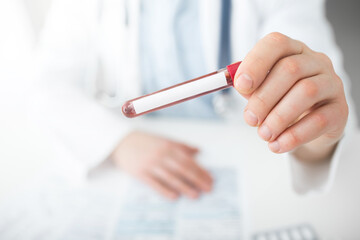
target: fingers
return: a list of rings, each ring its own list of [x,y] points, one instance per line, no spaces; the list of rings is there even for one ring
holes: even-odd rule
[[[198,153],[199,151],[199,149],[195,147],[182,143],[176,142],[174,142],[175,145],[183,150],[188,153],[192,155]]]
[[[210,191],[212,186],[212,179],[208,172],[197,165],[191,154],[182,148],[174,147],[169,155],[164,156],[164,159],[160,161],[162,163],[152,167],[148,172],[151,177],[145,181],[161,194],[166,197],[172,199],[176,198],[177,196],[184,195],[190,198],[196,198],[200,195],[201,191]]]
[[[187,196],[190,198],[197,198],[199,195],[198,191],[191,185],[180,177],[175,174],[167,169],[159,166],[159,167],[154,168],[152,172],[153,173],[155,177],[159,179],[169,187],[177,192]]]
[[[282,153],[290,151],[294,149],[299,146],[309,142],[319,137],[329,130],[333,126],[332,122],[336,122],[338,117],[336,112],[334,110],[338,107],[334,106],[338,103],[332,103],[321,107],[310,113],[295,124],[282,133],[275,141],[269,143],[269,147],[273,152],[278,153]]]
[[[145,182],[156,191],[160,194],[169,199],[175,200],[176,199],[177,199],[179,194],[174,190],[162,182],[162,181],[150,174],[145,174],[141,176],[141,179]]]
[[[137,152],[133,161],[131,158],[127,158],[126,170],[142,180],[162,195],[170,199],[175,199],[181,195],[184,195],[190,198],[197,198],[200,194],[201,191],[209,191],[211,188],[211,179],[207,172],[201,168],[195,163],[194,156],[199,150],[186,144],[180,143],[167,139],[150,135],[146,140],[144,145],[137,141],[133,144],[143,146],[143,151]]]
[[[198,165],[193,158],[184,154],[180,150],[176,153],[177,155],[176,160],[170,160],[165,162],[166,166],[177,175],[196,188],[202,191],[209,192],[212,187],[212,179],[209,173]]]
[[[314,52],[304,44],[279,33],[271,33],[259,41],[246,57],[239,67],[235,76],[234,85],[238,92],[249,100],[243,116],[249,125],[259,126],[258,133],[265,140],[270,142],[269,146],[273,152],[286,152],[306,143],[314,149],[319,142],[330,144],[333,138],[341,136],[347,117],[345,113],[341,117],[333,115],[347,108],[345,97],[343,91],[339,92],[343,88],[340,79],[334,71],[331,61],[325,54]],[[336,131],[328,129],[335,126],[340,129]],[[336,104],[338,108],[331,108]],[[315,143],[314,139],[321,139]],[[338,118],[338,122],[333,121]]]
[[[309,76],[313,76],[318,74],[321,72],[322,68],[318,62],[309,54],[303,54],[301,55],[294,55],[280,60],[273,68],[262,84],[254,92],[249,98],[249,100],[244,112],[244,117],[247,123],[252,126],[259,126],[274,107],[293,86],[299,79],[303,79]]]
[[[320,75],[305,79],[298,82],[295,85],[274,108],[267,116],[265,120],[261,125],[258,130],[259,135],[266,141],[273,141],[285,130],[298,119],[298,118],[315,105],[322,102],[331,100],[333,93],[331,90],[335,87],[327,87],[328,91],[320,91],[324,86],[329,84],[326,74]]]
[[[305,48],[304,44],[298,41],[292,39],[282,34],[278,33],[271,33],[259,41],[255,46],[248,54],[240,65],[236,73],[235,77],[235,81],[234,85],[238,92],[244,94],[250,94],[261,85],[268,73],[279,60],[287,56],[299,54],[303,52]]]

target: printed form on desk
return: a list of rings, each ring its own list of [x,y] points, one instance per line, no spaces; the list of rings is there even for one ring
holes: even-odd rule
[[[211,170],[214,180],[214,187],[211,193],[202,195],[198,200],[191,200],[183,197],[177,201],[168,201],[146,186],[133,179],[127,177],[121,194],[110,190],[91,186],[71,188],[56,178],[56,182],[48,181],[42,186],[32,190],[28,197],[24,195],[0,208],[0,239],[88,239],[131,240],[219,240],[237,240],[242,238],[242,221],[241,200],[239,192],[237,171],[232,168],[215,168]]]
[[[144,185],[134,183],[128,191],[128,194],[123,206],[116,228],[115,239],[127,239],[131,240],[140,239],[164,239],[168,240],[173,239],[186,240],[196,239],[213,240],[211,239],[235,240],[241,238],[241,212],[239,206],[239,201],[237,183],[237,174],[235,170],[229,169],[218,169],[212,171],[214,182],[214,188],[211,193],[203,195],[199,199],[194,200],[183,198],[175,202],[168,201],[163,198]]]

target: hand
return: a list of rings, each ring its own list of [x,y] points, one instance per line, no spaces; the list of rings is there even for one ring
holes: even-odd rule
[[[143,132],[133,132],[124,138],[112,154],[111,158],[120,168],[138,178],[148,184],[154,189],[164,196],[170,199],[176,199],[180,194],[188,196],[190,198],[197,198],[201,191],[210,191],[212,186],[212,179],[208,172],[199,166],[195,161],[194,156],[199,150],[193,147],[157,136],[148,134]]]
[[[271,33],[259,41],[246,57],[239,67],[235,76],[235,87],[239,93],[248,99],[248,103],[245,109],[244,116],[246,121],[249,125],[258,127],[258,133],[260,137],[269,142],[268,146],[274,153],[282,153],[294,150],[294,154],[305,160],[319,160],[328,158],[331,154],[342,134],[348,117],[348,108],[341,79],[336,75],[331,61],[325,54],[313,51],[303,43],[278,33]]]

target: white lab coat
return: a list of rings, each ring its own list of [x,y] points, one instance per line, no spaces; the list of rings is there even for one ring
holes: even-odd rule
[[[138,30],[140,9],[138,0],[54,0],[53,4],[48,16],[39,46],[40,60],[40,79],[36,105],[41,111],[40,118],[51,130],[57,138],[64,142],[84,164],[85,168],[91,168],[104,161],[122,138],[132,129],[131,122],[120,115],[120,106],[126,100],[141,95],[141,89],[139,76],[138,41],[139,35]],[[342,66],[342,57],[335,43],[332,31],[325,17],[324,0],[232,0],[232,13],[231,40],[233,61],[241,60],[260,38],[271,32],[277,31],[304,42],[312,49],[326,53],[332,60],[337,73],[341,76],[347,89],[350,87]],[[201,5],[200,9],[201,32],[207,68],[209,72],[217,69],[220,17],[220,0],[199,0]],[[337,151],[330,164],[315,168],[299,163],[290,156],[292,163],[295,189],[302,192],[312,189],[322,189],[329,186],[337,161],[341,153],[341,146]],[[354,113],[351,111],[348,128],[353,128],[355,121]],[[237,97],[240,111],[246,103],[243,98]],[[351,98],[347,95],[352,110]],[[352,130],[347,130],[345,137]],[[312,179],[315,174],[317,180]]]

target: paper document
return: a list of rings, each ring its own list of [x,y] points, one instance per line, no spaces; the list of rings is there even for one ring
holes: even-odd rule
[[[14,200],[2,204],[0,210],[0,239],[17,240],[45,239],[68,240],[74,239],[113,240],[160,240],[164,239],[179,240],[203,239],[210,240],[214,239],[231,240],[241,239],[241,213],[237,182],[237,172],[229,168],[212,170],[215,183],[214,189],[210,194],[206,194],[197,200],[191,200],[184,198],[174,202],[166,200],[148,187],[135,180],[126,179],[123,190],[119,191],[120,185],[115,181],[111,179],[103,186],[99,184],[74,187],[64,182],[59,178],[51,178],[43,181],[41,186],[34,187],[18,196]]]
[[[214,188],[211,193],[202,195],[199,199],[194,200],[183,198],[175,202],[167,201],[147,187],[139,183],[134,182],[128,186],[127,196],[125,201],[122,206],[119,218],[117,222],[115,239],[125,239],[129,240],[142,239],[180,239],[184,240],[189,239],[199,240],[203,239],[209,240],[213,239],[232,240],[241,239],[241,218],[240,203],[238,191],[237,171],[228,168],[211,171],[214,179]]]

